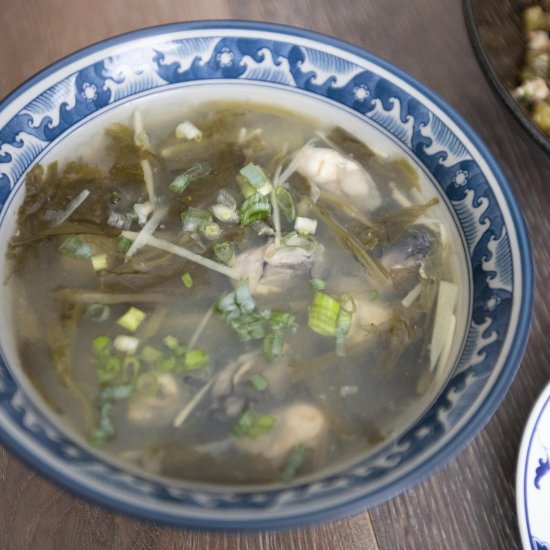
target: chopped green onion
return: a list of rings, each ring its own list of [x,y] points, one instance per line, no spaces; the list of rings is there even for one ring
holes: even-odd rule
[[[171,350],[172,352],[178,356],[184,355],[187,351],[186,346],[182,345],[177,338],[171,335],[167,335],[163,340],[163,341],[167,348]]]
[[[307,251],[313,251],[317,245],[317,242],[314,236],[310,235],[304,235],[298,234],[295,230],[286,235],[283,239],[283,244],[288,247],[297,247],[302,248]]]
[[[116,377],[119,373],[121,369],[121,362],[119,358],[112,355],[108,354],[98,358],[98,362],[96,365],[96,369],[98,376],[100,384],[104,384],[110,381]]]
[[[285,188],[281,186],[277,186],[275,193],[276,199],[280,209],[287,220],[290,224],[294,220],[296,216],[296,212],[293,198],[290,192]]]
[[[85,313],[85,317],[95,322],[102,322],[108,319],[110,315],[110,307],[104,304],[95,303],[88,306]]]
[[[117,240],[116,247],[117,251],[121,253],[125,254],[131,246],[133,241],[123,236],[120,236]]]
[[[138,378],[136,384],[136,389],[140,394],[151,397],[157,394],[160,386],[158,379],[158,375],[155,373],[150,371],[141,374]]]
[[[256,221],[266,218],[271,213],[271,205],[269,199],[260,193],[255,193],[247,198],[241,207],[240,216],[240,220],[241,226],[247,226]]]
[[[164,344],[170,349],[172,350],[179,346],[179,340],[175,337],[171,335],[167,335],[163,340]]]
[[[219,220],[226,223],[237,223],[239,220],[239,216],[235,209],[229,207],[221,204],[214,204],[210,209],[214,217]]]
[[[58,250],[64,255],[71,258],[79,260],[86,260],[92,256],[92,251],[91,246],[87,243],[83,242],[77,235],[71,235],[61,245]]]
[[[291,314],[287,312],[277,310],[273,310],[269,312],[269,317],[266,313],[265,317],[268,319],[269,323],[273,329],[286,328],[290,327],[294,323],[295,317]]]
[[[117,335],[114,340],[113,347],[118,351],[129,354],[133,354],[136,352],[139,345],[139,339],[135,337],[126,335]]]
[[[192,207],[189,207],[188,210],[181,215],[183,226],[184,231],[196,231],[201,229],[205,225],[212,221],[212,217],[210,213],[206,210],[196,208]]]
[[[312,303],[310,307],[308,319],[308,326],[314,331],[322,335],[329,336],[334,336],[336,332],[336,328],[340,309],[340,302],[331,296],[321,291],[316,291],[314,295]]]
[[[154,363],[160,360],[162,356],[162,352],[150,345],[146,345],[141,352],[141,358],[146,362],[150,364]]]
[[[221,229],[219,225],[215,222],[211,222],[202,226],[201,232],[207,239],[211,241],[216,240],[220,237],[221,233]]]
[[[275,423],[275,417],[268,415],[258,415],[251,409],[247,409],[241,416],[238,421],[233,427],[233,434],[238,437],[247,436],[253,438],[257,438],[270,432]]]
[[[177,138],[182,139],[194,140],[198,142],[202,141],[202,133],[191,121],[186,121],[177,125],[175,130],[175,134]]]
[[[293,325],[295,318],[289,313],[281,311],[258,310],[250,291],[248,280],[244,280],[233,292],[221,297],[216,304],[216,310],[225,322],[233,328],[243,342],[264,338],[263,346],[264,354],[267,360],[272,361],[280,357],[283,350],[284,337],[283,330]]]
[[[263,221],[257,221],[250,225],[251,226],[258,236],[263,236],[265,235],[270,236],[274,236],[275,234],[275,230]]]
[[[134,390],[133,386],[130,384],[125,384],[123,385],[113,386],[106,388],[101,392],[100,397],[103,400],[121,400],[126,399],[131,396]]]
[[[381,295],[380,293],[377,289],[373,289],[368,292],[367,296],[369,300],[369,301],[373,302],[379,299]]]
[[[209,357],[205,350],[198,348],[188,351],[185,356],[185,369],[192,370],[198,369],[202,368],[207,365],[209,361]]]
[[[233,427],[233,433],[239,437],[247,434],[250,429],[253,425],[256,418],[256,414],[251,409],[247,409],[240,417],[237,423]]]
[[[165,358],[160,362],[159,366],[160,370],[164,372],[168,372],[172,371],[176,367],[177,361],[175,356],[170,356],[166,358]]]
[[[299,469],[302,465],[305,459],[306,453],[306,447],[300,443],[294,450],[287,465],[282,473],[281,480],[286,483],[290,482],[296,475]]]
[[[192,182],[201,178],[210,173],[211,169],[210,165],[203,162],[199,162],[175,178],[169,185],[169,189],[174,192],[179,194],[183,193]]]
[[[107,269],[108,265],[108,255],[106,254],[101,254],[99,255],[95,255],[91,257],[91,261],[94,269],[95,271],[99,271]]]
[[[268,387],[268,380],[262,374],[258,373],[252,376],[249,380],[250,384],[258,391],[262,392],[266,390]]]
[[[259,193],[264,196],[268,195],[271,192],[272,186],[268,178],[261,168],[253,163],[249,163],[240,170],[238,179],[244,189],[243,190],[243,195],[248,196],[252,193]]]
[[[100,445],[115,436],[116,432],[112,419],[112,402],[108,401],[101,404],[98,426],[93,428],[90,433],[89,438],[92,444]]]
[[[234,249],[231,243],[227,242],[223,242],[217,243],[213,246],[214,253],[218,260],[222,262],[227,265],[231,265],[235,257]]]
[[[106,336],[97,336],[92,342],[92,349],[95,354],[100,355],[105,353],[109,353],[110,343],[111,345],[110,339]]]
[[[217,204],[224,206],[234,211],[238,210],[237,209],[237,201],[229,192],[224,189],[219,191],[217,198]]]
[[[295,220],[294,229],[301,235],[312,235],[315,233],[317,226],[317,220],[310,218],[297,216]]]
[[[132,306],[121,318],[117,320],[117,324],[122,327],[132,332],[135,332],[143,320],[145,319],[146,315],[144,312],[137,308]]]
[[[140,360],[134,355],[127,355],[123,360],[122,367],[126,373],[131,372],[133,376],[137,376],[141,368]]]
[[[182,282],[186,288],[191,288],[193,285],[193,280],[190,274],[191,273],[185,272],[181,277]]]
[[[314,278],[309,281],[309,282],[311,286],[314,290],[322,290],[326,288],[326,283],[323,279]]]
[[[283,330],[279,329],[275,329],[270,333],[266,334],[263,341],[263,354],[267,361],[272,362],[281,357],[283,353],[284,345],[284,334]]]

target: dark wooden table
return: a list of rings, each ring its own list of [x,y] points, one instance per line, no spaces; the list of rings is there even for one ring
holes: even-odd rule
[[[545,301],[550,284],[547,278],[550,265],[550,227],[546,209],[550,203],[550,162],[529,140],[489,88],[477,64],[466,33],[460,0],[125,0],[0,0],[0,98],[46,65],[75,50],[115,34],[166,22],[220,18],[252,19],[285,23],[320,31],[354,43],[386,59],[428,85],[452,105],[472,125],[493,152],[508,177],[524,211],[531,234],[537,278],[536,305],[532,336],[517,378],[496,415],[463,452],[423,482],[385,504],[345,520],[291,532],[237,535],[203,533],[166,528],[118,515],[76,498],[33,472],[8,451],[0,446],[0,550],[178,549],[329,549],[512,550],[520,547],[515,510],[515,467],[522,430],[534,401],[550,377],[550,349],[546,337],[550,328],[550,314]]]

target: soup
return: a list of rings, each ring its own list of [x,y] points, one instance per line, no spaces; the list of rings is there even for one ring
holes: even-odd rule
[[[286,482],[325,471],[369,454],[412,424],[442,388],[461,337],[459,306],[465,299],[451,218],[420,172],[402,156],[380,154],[345,129],[268,105],[210,102],[180,112],[154,125],[155,117],[137,110],[129,119],[104,127],[98,147],[74,159],[36,165],[26,177],[26,192],[8,254],[19,359],[30,381],[53,410],[101,452],[151,473],[189,481],[247,484]]]

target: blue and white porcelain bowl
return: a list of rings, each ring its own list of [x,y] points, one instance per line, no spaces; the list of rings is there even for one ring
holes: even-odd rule
[[[299,108],[337,110],[363,127],[368,134],[400,149],[431,181],[457,224],[467,266],[470,299],[463,344],[450,369],[451,375],[431,407],[374,455],[323,478],[267,489],[235,489],[191,486],[138,473],[102,457],[56,422],[19,369],[9,334],[14,332],[3,307],[0,376],[0,435],[3,441],[39,471],[86,498],[136,516],[177,525],[230,529],[287,527],[348,514],[388,499],[433,471],[466,444],[488,420],[504,396],[518,368],[528,336],[532,307],[532,264],[525,226],[511,190],[496,162],[467,124],[447,105],[426,88],[387,63],[355,47],[324,36],[293,28],[248,22],[197,22],[147,29],[102,42],[63,59],[25,83],[0,105],[0,238],[2,258],[13,228],[16,208],[21,199],[25,172],[52,150],[62,148],[68,136],[151,97],[179,93],[220,98],[240,96],[265,97]],[[6,305],[6,287],[1,294]]]

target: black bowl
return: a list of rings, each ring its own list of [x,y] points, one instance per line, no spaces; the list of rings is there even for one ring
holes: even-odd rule
[[[531,0],[464,0],[464,8],[466,23],[473,47],[484,73],[501,98],[527,132],[546,152],[550,154],[550,137],[546,134],[533,122],[528,113],[513,97],[511,91],[520,84],[518,75],[522,65],[525,49],[523,35],[521,29],[521,14],[526,7],[538,3]]]

